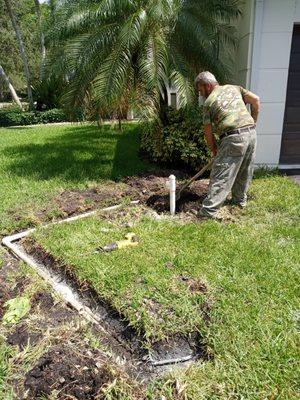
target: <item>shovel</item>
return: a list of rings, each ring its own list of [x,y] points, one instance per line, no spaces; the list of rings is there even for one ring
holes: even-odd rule
[[[204,172],[212,166],[214,159],[211,159],[208,164],[207,164],[196,174],[181,187],[178,191],[176,195],[176,201],[180,199],[181,193],[186,189],[199,177],[204,174]]]

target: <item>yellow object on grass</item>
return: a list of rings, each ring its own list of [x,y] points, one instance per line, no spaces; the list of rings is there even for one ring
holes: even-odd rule
[[[108,252],[127,247],[132,246],[137,246],[139,242],[139,238],[138,237],[135,233],[131,232],[130,232],[125,235],[125,238],[127,239],[114,242],[102,247],[100,247],[95,251],[104,252]]]
[[[126,240],[116,241],[118,248],[119,249],[130,246],[137,246],[139,242],[137,236],[133,233],[127,233],[125,236]]]

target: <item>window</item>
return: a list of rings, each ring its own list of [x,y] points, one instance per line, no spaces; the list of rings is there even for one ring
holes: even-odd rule
[[[171,107],[175,108],[176,110],[177,108],[177,93],[175,92],[171,92],[170,95],[170,103]]]

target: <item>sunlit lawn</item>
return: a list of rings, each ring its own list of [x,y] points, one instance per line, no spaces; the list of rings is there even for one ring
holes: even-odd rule
[[[133,228],[125,228],[114,219],[113,224],[101,219],[101,215],[69,224],[39,230],[35,236],[37,241],[56,257],[71,265],[81,281],[90,283],[102,297],[122,313],[130,324],[145,335],[145,340],[151,341],[170,336],[177,332],[184,333],[199,331],[214,358],[203,365],[196,365],[182,373],[190,399],[233,399],[296,398],[297,368],[298,353],[296,316],[298,307],[300,246],[299,241],[299,215],[300,193],[299,188],[285,177],[269,175],[255,179],[251,192],[252,196],[247,211],[241,214],[238,222],[229,224],[210,222],[183,225],[165,220],[154,220],[146,216],[136,223]],[[134,231],[141,239],[139,246],[125,249],[106,254],[92,254],[96,247],[122,238],[128,229]],[[203,322],[202,308],[205,298],[211,306],[211,324],[207,327]],[[191,280],[205,282],[209,288],[206,294],[188,289]],[[166,267],[167,262],[173,263],[171,268]],[[189,280],[181,280],[182,275]]]
[[[146,216],[136,220],[132,230],[140,236],[140,243],[137,247],[106,254],[91,254],[96,247],[121,238],[130,229],[119,224],[117,219],[112,223],[102,219],[100,215],[68,225],[62,225],[37,231],[35,237],[48,250],[71,265],[79,278],[90,283],[98,293],[123,314],[129,323],[144,335],[146,343],[179,332],[198,331],[207,345],[211,360],[174,373],[172,378],[154,382],[148,389],[148,399],[175,399],[174,379],[185,387],[186,398],[191,400],[206,399],[296,399],[299,355],[297,347],[297,316],[299,288],[299,216],[300,188],[287,178],[264,172],[257,173],[251,189],[251,198],[247,210],[240,213],[237,222],[226,224],[210,221],[199,224],[180,224],[167,220],[154,220]],[[82,126],[29,127],[0,129],[0,226],[2,234],[33,224],[32,215],[41,208],[51,207],[54,198],[62,189],[83,188],[92,184],[104,185],[108,180],[120,178],[152,168],[138,158],[139,138],[139,125],[128,125],[123,133],[86,125]],[[3,344],[0,348],[0,385],[4,382],[10,350],[9,346]],[[200,280],[207,285],[208,293],[189,290],[189,281]],[[209,301],[211,322],[207,326],[203,321],[203,301]]]
[[[0,230],[1,234],[8,233],[17,228],[21,228],[35,223],[34,212],[47,207],[54,213],[53,199],[61,190],[69,188],[84,188],[89,185],[96,184],[103,184],[109,180],[119,179],[127,175],[132,175],[150,168],[148,164],[140,160],[138,156],[139,140],[139,126],[135,124],[124,125],[123,132],[112,130],[109,126],[105,126],[101,129],[94,125],[75,125],[40,126],[15,128],[0,128]]]

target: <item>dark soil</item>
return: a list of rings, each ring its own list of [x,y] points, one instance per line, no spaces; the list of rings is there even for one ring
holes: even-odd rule
[[[31,299],[32,312],[37,312],[43,315],[43,316],[48,322],[48,326],[52,325],[56,326],[60,324],[63,324],[72,320],[77,314],[76,312],[70,305],[59,302],[55,303],[53,297],[50,292],[38,291],[33,296]]]
[[[203,319],[206,325],[209,325],[211,321],[211,316],[212,302],[209,300],[205,300],[202,305],[201,307],[201,311],[202,313]]]
[[[32,308],[39,307],[40,309],[50,311],[54,304],[54,302],[53,298],[51,294],[52,293],[39,291],[35,293],[31,299],[31,304]]]
[[[150,207],[154,208],[158,212],[162,212],[169,211],[170,205],[168,190],[166,187],[166,176],[149,175],[144,177],[136,178],[137,177],[127,179],[127,183],[137,198]],[[200,204],[204,197],[207,191],[208,182],[196,181],[191,186],[191,188],[182,193],[180,198],[177,202],[177,211],[182,211],[186,212],[191,210],[200,208]],[[176,188],[180,189],[181,185],[186,181],[179,181]],[[177,174],[177,177],[187,177],[184,175]]]
[[[77,314],[76,310],[73,309],[70,305],[66,304],[67,305],[58,305],[54,307],[53,307],[47,312],[45,309],[45,313],[47,313],[47,318],[53,321],[57,321],[54,323],[58,323],[62,324],[72,320]]]
[[[0,320],[6,311],[4,306],[5,302],[22,294],[29,280],[17,274],[15,279],[9,283],[8,275],[17,273],[17,261],[5,254],[4,257],[4,266],[0,270]]]
[[[192,279],[188,281],[188,287],[191,292],[196,293],[201,293],[205,294],[208,292],[208,288],[205,282],[200,279]]]
[[[74,398],[79,400],[84,399],[95,399],[103,385],[112,381],[113,377],[99,351],[83,348],[79,348],[73,345],[72,348],[65,345],[57,345],[51,349],[39,359],[36,365],[26,374],[24,386],[28,391],[28,398],[33,399],[37,399],[44,395],[49,395],[52,393],[57,393],[57,399],[61,399]]]
[[[69,216],[80,213],[89,211],[97,207],[103,207],[117,204],[121,199],[124,195],[115,183],[114,186],[108,186],[90,188],[82,190],[77,189],[75,190],[67,190],[61,193],[55,200],[61,211]]]
[[[22,350],[26,347],[26,346],[30,344],[31,346],[37,344],[39,340],[40,340],[42,336],[42,332],[32,332],[28,331],[29,327],[25,325],[27,324],[21,324],[16,327],[14,331],[8,335],[7,339],[7,343],[11,345],[18,345],[21,351]]]
[[[149,176],[128,178],[126,182],[130,187],[136,198],[138,198],[143,203],[160,213],[169,211],[169,197],[168,190],[166,187],[166,176],[147,175]],[[199,210],[202,202],[207,192],[208,182],[199,180],[193,183],[190,188],[183,192],[176,204],[177,212],[187,212],[193,210]],[[178,190],[184,183],[184,181],[178,181]],[[186,175],[181,174],[177,174],[177,176],[186,177]]]
[[[123,184],[114,183],[110,185],[99,186],[82,190],[67,190],[62,192],[55,200],[60,211],[65,215],[69,216],[80,213],[86,212],[93,209],[117,204],[124,198],[128,198],[131,200],[138,200],[143,204],[147,205],[160,213],[165,212],[169,210],[169,195],[166,186],[166,180],[170,174],[176,174],[178,189],[190,175],[183,171],[165,170],[159,171],[154,174],[144,174],[140,176],[129,177],[125,178]],[[187,212],[191,210],[198,210],[203,199],[207,191],[208,182],[199,180],[193,183],[190,188],[183,192],[180,199],[177,203],[177,211]]]
[[[4,305],[6,301],[10,299],[10,292],[9,288],[4,282],[0,282],[0,318],[2,318],[5,312],[5,310]]]
[[[72,189],[64,190],[54,198],[52,206],[35,211],[34,218],[30,217],[27,222],[28,226],[35,226],[39,224],[60,219],[120,203],[125,199],[134,200],[138,200],[141,204],[146,205],[160,213],[169,211],[169,193],[166,187],[166,181],[170,174],[174,174],[177,179],[177,190],[181,187],[191,175],[185,171],[175,170],[161,170],[154,173],[146,173],[139,176],[133,176],[125,178],[121,183],[112,182],[84,189]],[[207,191],[208,181],[203,178],[193,183],[181,196],[180,200],[176,202],[177,211],[186,213],[198,211]],[[16,221],[23,221],[24,217],[24,212],[19,210],[9,210]],[[14,231],[15,233],[23,229],[19,228]]]
[[[6,338],[6,344],[13,346],[18,346],[20,352],[28,345],[30,359],[25,360],[27,370],[29,361],[31,365],[29,373],[24,378],[24,359],[22,354],[14,366],[14,372],[7,383],[9,387],[13,388],[16,398],[38,399],[42,393],[47,394],[51,392],[55,395],[55,390],[61,391],[54,397],[62,400],[73,399],[95,399],[97,393],[106,382],[111,382],[116,378],[111,375],[111,370],[127,382],[132,387],[131,380],[111,358],[107,369],[107,357],[103,351],[96,351],[87,337],[87,325],[83,324],[77,311],[69,307],[46,291],[37,290],[31,298],[31,311],[35,318],[25,318],[18,324],[7,327],[3,331],[0,320],[0,335]],[[1,302],[21,294],[26,288],[28,284],[33,285],[32,277],[25,278],[21,272],[19,262],[6,252],[3,254],[4,264],[0,269]],[[35,350],[31,350],[32,346],[44,346],[43,338],[54,347],[41,357],[37,362],[35,358],[37,354]],[[92,329],[93,334],[105,348],[106,344],[110,345],[107,350],[111,349],[111,341],[105,339],[103,331],[89,325],[88,332]],[[140,396],[131,395],[130,391],[128,398],[136,399]],[[136,376],[137,371],[132,369],[132,375]],[[116,353],[122,358],[121,351]]]

